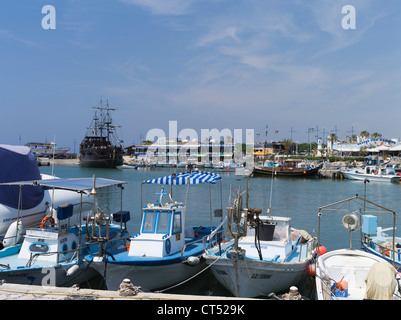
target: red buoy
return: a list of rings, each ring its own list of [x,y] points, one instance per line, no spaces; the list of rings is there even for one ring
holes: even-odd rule
[[[307,266],[306,271],[310,276],[315,276],[316,272],[315,263],[311,263]]]
[[[320,255],[322,255],[326,253],[327,253],[327,249],[323,246],[319,246],[317,249],[317,253]]]

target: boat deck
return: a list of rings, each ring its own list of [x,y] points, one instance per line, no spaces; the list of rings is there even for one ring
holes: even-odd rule
[[[114,255],[115,260],[111,259],[107,260],[109,264],[123,264],[146,265],[150,265],[155,263],[159,264],[161,263],[168,264],[175,263],[178,261],[185,259],[190,256],[199,256],[203,254],[204,248],[203,243],[194,243],[187,246],[182,256],[180,251],[175,253],[164,257],[140,256],[128,256],[129,251],[124,251]]]

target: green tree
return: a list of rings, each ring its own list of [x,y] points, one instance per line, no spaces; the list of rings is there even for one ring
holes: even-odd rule
[[[378,139],[382,137],[382,134],[381,134],[377,132],[373,132],[375,133],[371,134],[371,137],[374,139]]]
[[[362,131],[361,130],[360,135],[363,139],[367,139],[370,135],[371,134],[367,131]]]

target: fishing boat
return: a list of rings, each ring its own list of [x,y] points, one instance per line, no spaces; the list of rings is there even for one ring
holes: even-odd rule
[[[123,165],[123,148],[119,139],[117,138],[116,131],[117,126],[113,125],[111,114],[111,111],[115,111],[116,109],[110,107],[107,100],[105,107],[101,99],[100,103],[100,107],[92,107],[95,109],[94,116],[85,136],[80,145],[80,153],[79,160],[80,166],[96,168],[115,168],[118,166]]]
[[[318,238],[319,244],[318,256],[316,260],[315,271],[316,294],[318,300],[336,300],[340,299],[349,300],[360,300],[364,299],[385,300],[399,300],[400,296],[399,287],[399,276],[396,269],[388,262],[381,257],[375,254],[361,250],[356,250],[352,248],[352,234],[361,229],[362,223],[362,209],[358,210],[351,205],[358,202],[366,213],[366,206],[371,206],[376,211],[380,210],[389,213],[392,211],[385,208],[358,196],[356,196],[319,208],[319,234]],[[325,212],[332,214],[337,211],[343,213],[348,211],[351,212],[343,216],[342,221],[344,227],[348,230],[350,238],[350,244],[349,248],[339,249],[327,252],[320,250],[321,220],[325,215]],[[368,224],[365,228],[372,228]]]
[[[375,165],[373,166],[366,166],[362,168],[351,169],[347,170],[341,170],[343,177],[347,179],[358,180],[363,180],[367,179],[373,182],[399,182],[401,177],[395,170],[395,168],[389,167],[383,167]]]
[[[393,216],[393,223],[392,227],[385,228],[378,226],[378,215],[368,214],[363,215],[362,236],[362,249],[370,253],[377,255],[393,265],[398,271],[401,271],[401,237],[396,236],[395,231],[395,211],[390,212]],[[387,234],[388,231],[392,231],[390,235]]]
[[[242,165],[238,164],[233,160],[229,161],[221,162],[220,163],[212,166],[211,169],[213,169],[215,171],[229,172],[233,172],[239,169],[242,169],[243,167]]]
[[[0,279],[12,283],[35,285],[62,286],[69,286],[87,281],[96,276],[97,272],[93,269],[82,259],[85,254],[114,249],[126,245],[124,237],[128,236],[125,224],[118,224],[123,214],[128,214],[122,210],[116,213],[114,219],[115,223],[111,223],[111,218],[102,211],[96,201],[95,197],[99,190],[106,187],[117,186],[121,188],[125,182],[114,180],[94,178],[64,179],[57,179],[20,182],[25,186],[38,185],[43,188],[72,190],[82,195],[90,190],[93,197],[93,207],[90,214],[83,216],[84,212],[80,212],[80,219],[83,223],[77,225],[72,223],[73,207],[70,203],[55,207],[51,204],[50,214],[44,218],[38,228],[27,228],[22,243],[16,243],[0,250]]]
[[[126,164],[124,163],[123,165],[117,166],[117,169],[138,169],[138,165],[134,164]]]
[[[91,200],[88,195],[79,195],[74,191],[63,189],[45,189],[38,184],[32,185],[26,185],[19,181],[40,181],[44,179],[58,179],[53,176],[41,174],[37,163],[34,156],[28,147],[24,146],[0,145],[0,162],[2,169],[0,173],[0,242],[0,249],[4,246],[8,246],[13,244],[18,240],[15,236],[14,228],[19,226],[18,231],[23,233],[27,227],[39,226],[41,221],[50,211],[50,204],[56,207],[69,203],[73,206],[72,212],[71,223],[79,223],[79,218],[80,207],[82,203],[82,212],[87,213],[92,209]],[[7,233],[11,234],[9,239],[4,239]],[[17,220],[19,220],[19,224],[14,224]]]
[[[66,157],[66,153],[71,149],[67,148],[57,147],[55,143],[46,143],[34,142],[30,142],[25,145],[25,146],[29,147],[32,153],[37,157],[44,156],[51,157],[55,156],[56,157]]]
[[[290,224],[291,218],[278,216],[261,215],[262,210],[253,208],[242,208],[242,192],[238,189],[232,206],[228,208],[228,216],[227,233],[234,238],[220,247],[207,249],[203,256],[219,283],[237,297],[251,297],[268,296],[273,293],[279,293],[301,283],[308,276],[306,270],[313,259],[316,239],[304,231],[292,229]]]
[[[163,196],[167,194],[162,186],[157,202],[144,205],[140,231],[131,237],[128,248],[109,252],[109,254],[89,255],[85,257],[98,272],[105,275],[105,282],[108,290],[117,290],[124,279],[129,279],[133,285],[139,286],[144,290],[165,290],[181,283],[196,275],[207,266],[201,257],[206,247],[216,243],[217,232],[221,232],[222,222],[218,227],[206,226],[186,226],[187,203],[174,201],[171,192],[167,201],[163,202]],[[187,185],[187,199],[190,185],[205,183],[214,184],[222,180],[218,174],[199,171],[191,171],[144,181],[143,184],[182,185]]]
[[[323,164],[319,163],[310,163],[306,164],[303,160],[297,159],[286,159],[281,163],[277,163],[273,165],[261,166],[256,166],[253,171],[253,174],[257,175],[274,176],[301,177],[316,176]]]

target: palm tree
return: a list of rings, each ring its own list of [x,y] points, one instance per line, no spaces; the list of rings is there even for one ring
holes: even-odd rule
[[[371,133],[371,137],[374,139],[378,139],[382,137],[382,134],[375,132],[372,134]]]
[[[363,139],[363,140],[367,139],[370,135],[371,134],[367,131],[362,131],[361,130],[360,135]]]

